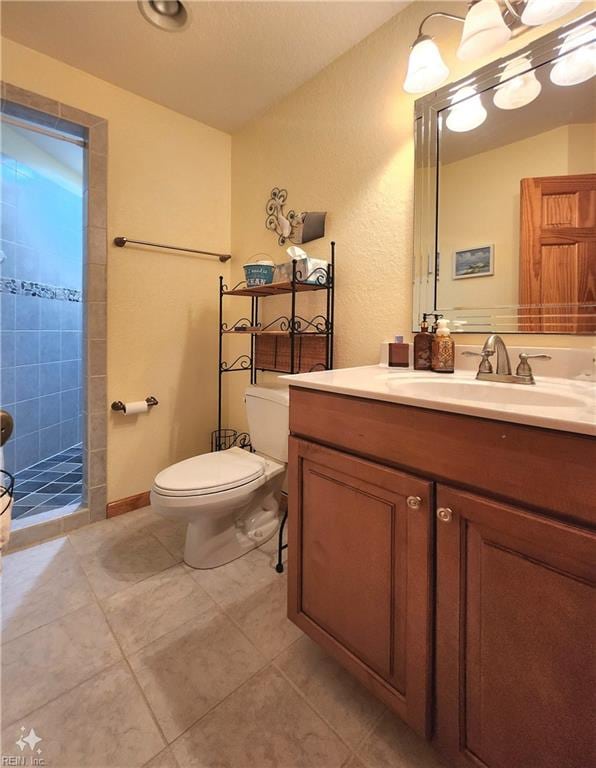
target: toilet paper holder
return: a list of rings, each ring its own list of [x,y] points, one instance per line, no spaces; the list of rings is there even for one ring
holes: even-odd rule
[[[122,412],[126,413],[126,404],[122,401],[118,400],[111,403],[111,410],[117,412]],[[160,403],[154,396],[148,396],[145,400],[149,408],[156,406]]]

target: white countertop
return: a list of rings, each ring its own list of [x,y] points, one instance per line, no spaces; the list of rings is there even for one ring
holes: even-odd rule
[[[596,436],[596,381],[536,376],[536,385],[507,384],[475,380],[475,371],[462,370],[452,374],[441,374],[376,365],[332,370],[304,374],[280,376],[289,385],[424,408]]]

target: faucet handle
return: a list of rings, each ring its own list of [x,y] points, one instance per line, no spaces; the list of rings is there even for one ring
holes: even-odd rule
[[[462,356],[473,356],[483,358],[479,365],[478,372],[481,373],[488,373],[492,374],[493,370],[492,365],[489,359],[494,353],[494,350],[484,349],[480,352],[470,351],[466,350],[462,352]]]
[[[519,363],[516,371],[516,375],[522,377],[533,378],[533,373],[529,363],[528,362],[529,359],[542,359],[551,360],[553,356],[546,354],[529,354],[523,352],[519,354]]]

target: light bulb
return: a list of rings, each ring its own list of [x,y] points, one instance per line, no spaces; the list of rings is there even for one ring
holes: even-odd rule
[[[535,26],[550,22],[570,12],[580,5],[581,0],[527,0],[526,4],[521,16],[522,23],[528,26]]]
[[[449,110],[446,120],[446,124],[448,129],[455,132],[466,132],[475,129],[485,121],[487,116],[487,112],[482,103],[481,98],[476,92],[475,88],[471,86],[464,86],[457,90],[452,98],[452,105]]]
[[[470,7],[466,16],[460,44],[456,54],[460,60],[469,60],[494,51],[509,40],[512,34],[504,20],[496,0],[481,0]]]
[[[566,36],[557,59],[550,73],[550,79],[555,85],[564,86],[572,86],[588,80],[596,74],[596,26],[592,24],[576,29]]]
[[[432,39],[426,36],[420,36],[413,45],[409,56],[407,72],[403,87],[407,93],[424,93],[435,89],[447,79],[449,71],[442,58],[439,49]]]
[[[540,95],[542,87],[536,76],[535,72],[531,67],[531,63],[527,57],[521,57],[508,63],[502,73],[500,79],[502,84],[497,86],[493,101],[498,108],[505,110],[517,109],[530,103]]]

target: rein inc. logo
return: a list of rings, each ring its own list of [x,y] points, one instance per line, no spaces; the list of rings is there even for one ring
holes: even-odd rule
[[[3,755],[1,761],[1,766],[44,766],[45,762],[42,756],[42,750],[39,745],[43,739],[35,732],[34,728],[30,728],[28,732],[26,726],[21,726],[19,738],[15,742],[21,753],[13,755]]]

